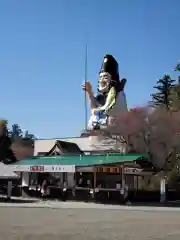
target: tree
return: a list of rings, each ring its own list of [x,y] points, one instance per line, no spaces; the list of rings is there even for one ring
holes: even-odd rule
[[[0,120],[0,137],[4,136],[8,136],[9,135],[8,126],[7,128],[8,122],[7,120]]]
[[[24,135],[23,132],[18,124],[16,124],[12,125],[12,129],[8,131],[7,123],[8,122],[4,120],[0,120],[0,161],[6,164],[9,164],[16,161],[33,155],[33,150],[35,137],[33,134],[29,134],[28,131],[26,131]]]
[[[180,109],[180,84],[176,84],[172,89],[171,94],[172,105],[171,107],[173,111],[179,111]]]
[[[12,141],[14,141],[19,138],[22,138],[23,132],[18,124],[14,124],[13,123],[12,128],[9,132],[10,138],[11,136]]]
[[[32,142],[36,139],[35,135],[32,134],[27,131],[27,129],[23,134],[23,132],[18,124],[13,124],[12,127],[13,128],[9,130],[9,135],[11,139],[13,142],[19,139],[30,140]]]
[[[34,142],[36,139],[35,135],[31,134],[27,131],[25,131],[25,132],[22,139],[25,141],[23,142],[27,144],[25,145],[31,145],[33,147],[34,146]]]
[[[178,80],[177,84],[172,88],[171,94],[173,95],[171,95],[172,103],[172,109],[176,111],[179,111],[180,109],[180,76],[179,75]],[[177,65],[175,69],[175,71],[180,71],[180,63],[178,64]]]
[[[0,162],[2,162],[6,164],[8,164],[16,161],[16,158],[13,153],[11,149],[11,139],[10,139],[8,130],[7,125],[7,121],[5,120],[0,120]]]
[[[158,90],[158,92],[151,95],[152,97],[152,101],[150,101],[150,105],[154,107],[163,107],[167,110],[171,109],[172,104],[172,100],[171,98],[172,94],[171,90],[174,86],[175,79],[173,81],[169,75],[163,75],[165,76],[161,79],[157,81],[157,86],[154,86],[154,88]]]
[[[23,137],[24,139],[35,140],[36,139],[35,135],[30,133],[27,131],[26,130]]]
[[[145,108],[133,109],[126,114],[117,118],[116,123],[105,130],[107,135],[112,136],[117,136],[117,139],[122,143],[126,143],[128,152],[145,153],[149,154],[150,160],[158,170],[168,171],[176,166],[176,160],[172,156],[176,153],[180,151],[180,135],[179,137],[180,129],[180,112],[169,112],[164,109],[155,109],[153,112],[149,113],[148,108],[144,107]]]
[[[180,71],[180,64],[179,62],[176,66],[175,71]]]
[[[17,159],[17,160],[21,160],[25,158],[33,156],[34,149],[33,148],[34,141],[29,139],[26,139],[22,138],[24,139],[19,139],[12,143],[11,148]]]

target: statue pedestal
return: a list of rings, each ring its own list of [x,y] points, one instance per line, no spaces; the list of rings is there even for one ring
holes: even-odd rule
[[[100,136],[96,135],[98,136],[89,136],[89,143],[92,148],[98,150],[102,151],[104,150],[123,153],[123,154],[127,153],[127,148],[126,144],[122,143],[121,143],[117,140],[109,137],[98,135]]]
[[[128,147],[126,143],[122,143],[117,139],[113,137],[112,139],[109,135],[105,135],[103,130],[99,130],[91,131],[85,130],[87,131],[83,131],[83,134],[82,132],[81,137],[84,137],[89,139],[89,148],[93,150],[91,151],[108,151],[119,152],[123,154],[126,154],[128,151]]]

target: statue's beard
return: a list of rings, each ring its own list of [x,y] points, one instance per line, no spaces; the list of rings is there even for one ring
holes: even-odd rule
[[[99,90],[101,93],[105,93],[108,92],[109,88],[109,84],[108,84],[104,86],[100,86],[99,84]]]

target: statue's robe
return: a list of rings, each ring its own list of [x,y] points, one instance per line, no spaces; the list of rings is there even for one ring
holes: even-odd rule
[[[106,136],[102,136],[102,134],[98,131],[105,129],[109,126],[115,121],[117,117],[119,117],[124,114],[128,111],[126,97],[124,91],[122,91],[117,94],[116,98],[115,103],[106,113],[101,111],[101,115],[97,116],[98,115],[92,115],[89,121],[88,127],[89,133],[89,142],[92,148],[98,150],[117,151],[122,153],[126,153],[127,151],[127,146],[125,143],[121,143],[115,139],[113,139],[110,137]],[[95,130],[97,131],[92,131]]]
[[[120,91],[114,98],[115,99],[111,99],[112,104],[110,103],[107,110],[106,109],[104,106],[105,106],[107,99],[104,100],[104,104],[103,105],[103,100],[100,101],[102,102],[100,105],[98,100],[97,104],[97,109],[91,117],[88,124],[88,128],[89,130],[106,128],[107,127],[115,121],[115,119],[119,116],[124,114],[128,111],[126,97],[124,91]]]

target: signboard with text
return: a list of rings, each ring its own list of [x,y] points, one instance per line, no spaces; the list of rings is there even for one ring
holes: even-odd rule
[[[117,174],[122,172],[122,167],[112,166],[110,167],[96,167],[96,172],[99,173],[110,173]],[[143,170],[141,169],[135,168],[131,168],[125,167],[124,169],[124,173],[126,174],[131,173],[135,173],[140,172]]]
[[[97,167],[96,170],[97,173],[121,173],[122,170],[121,167]]]
[[[8,166],[10,167],[12,171],[21,172],[55,172],[53,173],[58,172],[56,173],[61,172],[75,172],[75,165],[38,165],[40,166],[36,165],[37,166],[33,165],[10,165],[12,166]]]
[[[30,172],[44,172],[44,166],[30,166]]]

